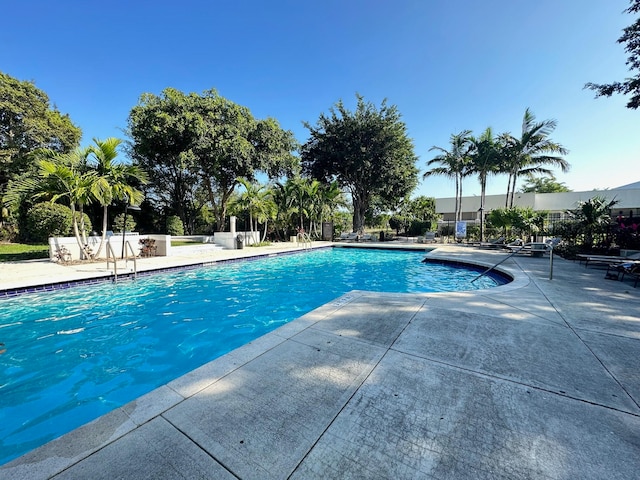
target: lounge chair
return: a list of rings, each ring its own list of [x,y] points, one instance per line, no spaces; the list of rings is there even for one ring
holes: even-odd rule
[[[437,232],[431,232],[429,231],[425,233],[424,239],[425,243],[435,243],[436,241],[435,237],[436,233]]]
[[[610,264],[605,275],[605,279],[611,279],[623,281],[626,274],[635,279],[634,284],[634,288],[636,288],[639,280],[640,280],[640,261],[636,261],[619,264]]]
[[[358,234],[353,232],[349,233],[343,232],[340,236],[340,241],[357,241],[358,239]]]
[[[481,248],[498,249],[503,247],[504,245],[504,236],[503,238],[502,236],[495,239],[487,241],[488,242],[481,242],[475,245]]]
[[[628,262],[632,260],[640,260],[640,253],[635,253],[630,255],[622,257],[620,256],[593,255],[587,254],[577,254],[576,256],[578,257],[579,263],[585,262],[585,267],[588,267],[589,263],[596,264],[605,265],[616,264],[620,264]]]
[[[539,257],[543,256],[546,252],[552,249],[552,248],[549,244],[541,242],[530,242],[523,245],[506,245],[503,247],[514,253],[520,253],[530,255],[535,257]]]

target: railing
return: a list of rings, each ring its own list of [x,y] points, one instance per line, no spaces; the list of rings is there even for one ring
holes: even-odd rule
[[[133,259],[134,267],[134,279],[137,279],[137,261],[136,259],[137,257],[130,242],[126,240],[125,255],[125,267],[129,266],[128,265],[129,255],[128,251],[130,251]]]
[[[137,279],[137,264],[136,255],[130,242],[126,240],[124,249],[125,251],[125,269],[128,265],[129,257],[129,251],[131,254],[131,258],[133,259],[134,267],[133,271],[134,275],[134,279]],[[111,244],[107,242],[107,270],[111,262],[110,258],[111,258],[114,266],[114,283],[117,283],[118,276],[117,267],[117,259],[115,253]]]
[[[310,238],[309,234],[305,233],[298,233],[297,236],[297,243],[299,247],[302,243],[302,248],[311,248],[312,244],[311,238]]]
[[[106,244],[107,262],[107,269],[109,269],[110,259],[110,257],[113,258],[114,270],[114,283],[117,283],[117,260],[113,249],[111,243],[107,242]]]
[[[483,272],[472,280],[471,279],[471,283],[473,283],[477,280],[496,268],[498,266],[511,257],[516,254],[519,253],[524,249],[526,245],[522,245],[519,249],[515,249],[508,255],[500,261]],[[549,276],[549,280],[553,280],[553,256],[554,258],[553,249],[553,245],[547,245],[546,249],[548,250],[550,255]]]

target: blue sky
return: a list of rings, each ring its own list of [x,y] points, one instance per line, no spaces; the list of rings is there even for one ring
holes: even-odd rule
[[[539,120],[556,119],[559,125],[551,137],[569,149],[570,172],[556,177],[574,191],[611,188],[640,180],[640,111],[625,109],[625,97],[594,99],[593,92],[583,89],[585,82],[606,83],[629,77],[624,49],[615,41],[635,17],[622,12],[630,3],[626,0],[386,0],[258,1],[240,0],[124,1],[23,0],[19,2],[3,1],[0,35],[0,71],[22,80],[31,80],[82,129],[84,146],[94,138],[123,137],[128,114],[143,92],[158,94],[167,86],[198,94],[213,87],[223,96],[250,109],[257,118],[274,117],[302,143],[309,137],[302,121],[313,123],[340,98],[353,109],[356,91],[378,106],[384,98],[398,107],[414,144],[421,171],[435,154],[428,149],[435,145],[447,147],[450,135],[468,128],[478,135],[490,125],[495,133],[520,131],[523,113],[528,106]],[[441,197],[454,195],[452,181],[434,176],[422,182],[416,194]],[[506,189],[506,176],[489,179],[488,194],[503,193]],[[477,179],[469,178],[464,185],[465,194],[479,194]]]

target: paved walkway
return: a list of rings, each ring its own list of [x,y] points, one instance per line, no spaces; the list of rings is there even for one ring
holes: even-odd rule
[[[147,395],[0,468],[0,479],[178,479],[182,478],[299,479],[355,478],[378,479],[638,479],[640,464],[640,290],[627,283],[604,280],[604,271],[555,258],[553,280],[549,280],[549,258],[514,257],[502,265],[517,278],[513,284],[483,291],[436,294],[387,294],[353,291]],[[467,248],[439,247],[432,255],[494,264],[506,254]]]

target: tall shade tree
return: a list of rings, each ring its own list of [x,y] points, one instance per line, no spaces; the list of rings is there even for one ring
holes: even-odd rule
[[[97,181],[102,182],[102,186],[99,190],[100,194],[95,198],[103,206],[102,232],[101,241],[94,256],[99,256],[106,240],[108,213],[108,208],[113,201],[122,201],[132,205],[139,205],[144,198],[143,193],[136,186],[147,182],[148,178],[145,172],[136,165],[124,164],[117,161],[118,146],[123,142],[119,139],[111,137],[103,141],[94,138],[94,145],[89,148],[89,152],[93,159],[93,168],[98,176]]]
[[[455,183],[455,221],[461,220],[461,204],[463,179],[470,174],[470,156],[474,146],[470,130],[465,130],[457,134],[452,134],[450,138],[450,149],[437,146],[430,147],[430,151],[440,151],[438,155],[427,162],[427,167],[432,167],[424,173],[424,179],[434,175],[450,177],[454,179]]]
[[[351,194],[353,207],[353,231],[359,231],[364,228],[365,216],[369,209],[374,195],[392,208],[416,187],[418,170],[416,166],[417,157],[414,153],[412,140],[408,138],[406,127],[396,106],[388,106],[384,100],[379,109],[356,94],[357,105],[354,112],[347,109],[340,100],[329,111],[329,115],[321,114],[315,126],[305,122],[305,126],[310,132],[310,139],[302,146],[301,154],[304,172],[314,178],[327,182],[335,181]]]
[[[81,136],[81,130],[71,122],[69,116],[61,113],[55,108],[50,107],[48,96],[31,82],[20,81],[0,71],[0,206],[4,203],[3,198],[9,182],[25,172],[34,159],[29,155],[36,150],[44,148],[60,153],[68,153],[78,146]],[[0,224],[2,224],[2,208],[0,208]]]
[[[596,91],[596,97],[604,96],[609,97],[614,94],[631,95],[626,106],[631,109],[637,109],[640,105],[640,17],[633,24],[623,29],[623,35],[616,41],[621,44],[625,44],[625,50],[629,55],[627,58],[626,64],[631,72],[636,71],[634,75],[626,79],[622,82],[615,82],[608,84],[603,84],[587,83],[584,87]],[[636,13],[640,13],[640,0],[630,0],[630,6],[624,12],[631,14]]]
[[[503,155],[503,172],[508,174],[508,184],[505,205],[512,208],[516,189],[516,183],[519,176],[528,174],[553,173],[546,166],[558,167],[564,172],[568,171],[569,163],[559,155],[565,155],[569,152],[560,144],[548,138],[558,124],[554,119],[537,122],[532,112],[527,108],[523,117],[521,136],[517,138],[506,134],[501,137],[504,143],[502,147]]]
[[[248,109],[222,97],[214,90],[205,91],[202,95],[193,93],[187,94],[168,87],[160,96],[145,93],[129,115],[129,134],[132,139],[131,156],[150,175],[150,195],[160,200],[167,210],[174,212],[182,219],[187,231],[192,232],[196,214],[205,203],[209,202],[214,209],[218,231],[224,229],[228,202],[242,177],[253,182],[259,172],[266,173],[270,178],[292,173],[297,167],[298,160],[293,154],[297,146],[292,132],[281,129],[275,119],[256,120]]]

